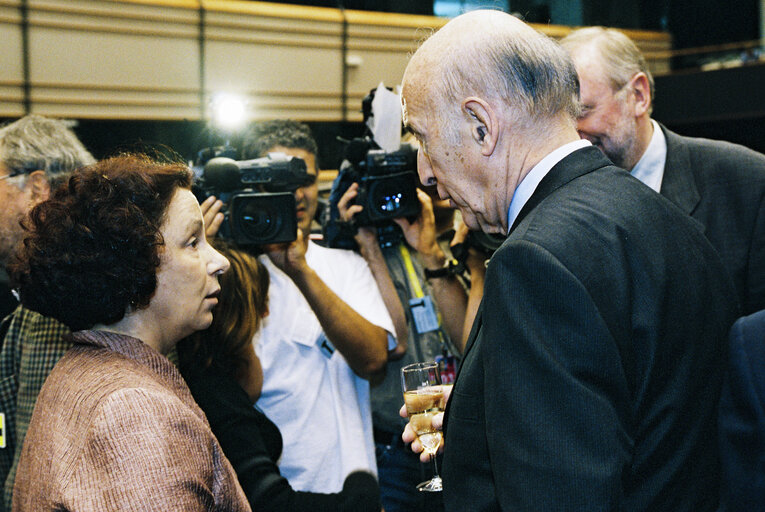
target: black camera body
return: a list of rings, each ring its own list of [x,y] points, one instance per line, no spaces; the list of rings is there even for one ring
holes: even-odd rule
[[[406,144],[396,151],[390,153],[380,149],[371,149],[366,153],[365,158],[356,165],[359,187],[355,203],[364,207],[356,216],[355,221],[357,226],[365,226],[374,225],[397,218],[418,216],[420,205],[416,192],[418,181],[416,170],[417,153],[410,145]]]
[[[218,235],[244,248],[258,247],[265,244],[295,241],[297,233],[296,205],[293,192],[299,188],[315,182],[315,177],[307,173],[305,162],[299,158],[278,153],[271,153],[266,157],[250,160],[238,161],[224,157],[211,158],[204,166],[203,173],[196,186],[200,200],[213,195],[224,202],[224,220]]]
[[[398,151],[388,152],[380,149],[369,137],[352,139],[346,147],[345,156],[331,190],[329,203],[323,223],[323,231],[325,242],[329,247],[355,250],[357,246],[353,237],[358,227],[375,226],[382,245],[392,245],[402,238],[402,233],[392,220],[396,218],[414,218],[419,214],[421,206],[417,194],[418,177],[416,171],[417,152],[410,144],[403,144]],[[346,224],[340,220],[338,205],[339,200],[353,183],[359,184],[355,204],[363,206],[363,210],[355,215],[352,224]]]

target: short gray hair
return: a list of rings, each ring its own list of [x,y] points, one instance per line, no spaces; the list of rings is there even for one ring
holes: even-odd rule
[[[623,33],[615,29],[600,27],[590,27],[574,30],[559,41],[564,49],[573,55],[580,48],[591,46],[596,48],[601,57],[601,62],[614,91],[618,91],[623,87],[639,72],[643,72],[648,78],[652,103],[654,98],[654,79],[649,69],[642,53],[631,39]]]
[[[96,161],[72,131],[67,122],[38,115],[31,114],[0,128],[0,160],[13,173],[28,174],[38,170],[44,171],[49,182],[54,186],[61,182],[75,169],[91,164]]]
[[[472,52],[471,59],[454,58],[452,65],[446,67],[445,80],[437,86],[442,88],[441,95],[454,100],[472,90],[485,92],[494,95],[512,107],[518,108],[529,122],[542,118],[551,119],[562,112],[574,119],[578,117],[580,110],[578,77],[572,60],[554,40],[530,27],[527,31],[520,32],[515,31],[493,30],[488,28]]]

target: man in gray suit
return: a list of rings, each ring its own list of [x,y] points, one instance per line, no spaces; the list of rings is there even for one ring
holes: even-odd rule
[[[616,165],[628,170],[637,178],[672,201],[682,210],[701,223],[705,234],[720,255],[736,286],[743,313],[748,314],[765,308],[765,156],[741,146],[719,141],[679,136],[651,119],[654,82],[641,52],[629,38],[617,30],[593,27],[573,31],[560,42],[573,58],[579,76],[583,110],[578,122],[579,134],[601,149]]]
[[[442,468],[446,511],[535,511],[712,512],[717,508],[720,465],[716,442],[716,413],[722,382],[725,339],[738,311],[734,289],[717,253],[690,217],[611,162],[577,133],[578,99],[577,72],[571,59],[558,44],[510,15],[497,11],[473,11],[452,20],[422,44],[407,66],[401,86],[405,124],[419,141],[418,166],[419,178],[458,208],[469,228],[509,234],[488,263],[483,297],[444,416],[445,446]]]

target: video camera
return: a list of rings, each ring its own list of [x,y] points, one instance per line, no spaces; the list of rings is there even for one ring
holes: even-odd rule
[[[324,223],[324,236],[329,247],[351,249],[356,247],[353,235],[357,227],[376,226],[380,234],[393,232],[385,228],[393,225],[392,218],[412,218],[418,215],[421,207],[417,194],[418,177],[416,171],[417,150],[408,144],[403,144],[397,151],[387,152],[381,149],[368,137],[352,139],[346,147],[345,156],[333,185],[329,200],[329,214]],[[358,192],[354,203],[364,207],[354,218],[352,227],[340,223],[337,203],[353,182],[358,184]]]
[[[298,188],[312,184],[316,177],[307,173],[305,163],[302,159],[280,153],[269,153],[267,157],[238,161],[228,157],[218,156],[209,159],[204,165],[202,174],[195,185],[195,192],[200,202],[213,194],[224,203],[224,220],[218,235],[244,248],[273,243],[289,242],[296,239],[297,229],[296,205],[293,193]]]

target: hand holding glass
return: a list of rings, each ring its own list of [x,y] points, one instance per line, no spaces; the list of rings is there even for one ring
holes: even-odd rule
[[[403,367],[401,373],[405,404],[410,421],[410,425],[417,435],[425,451],[430,457],[434,464],[434,476],[431,480],[420,483],[417,487],[420,491],[435,492],[442,490],[442,481],[438,473],[436,458],[436,453],[443,440],[442,432],[434,428],[432,424],[433,416],[443,411],[444,405],[444,395],[440,383],[440,377],[438,365],[434,363],[416,363]]]

